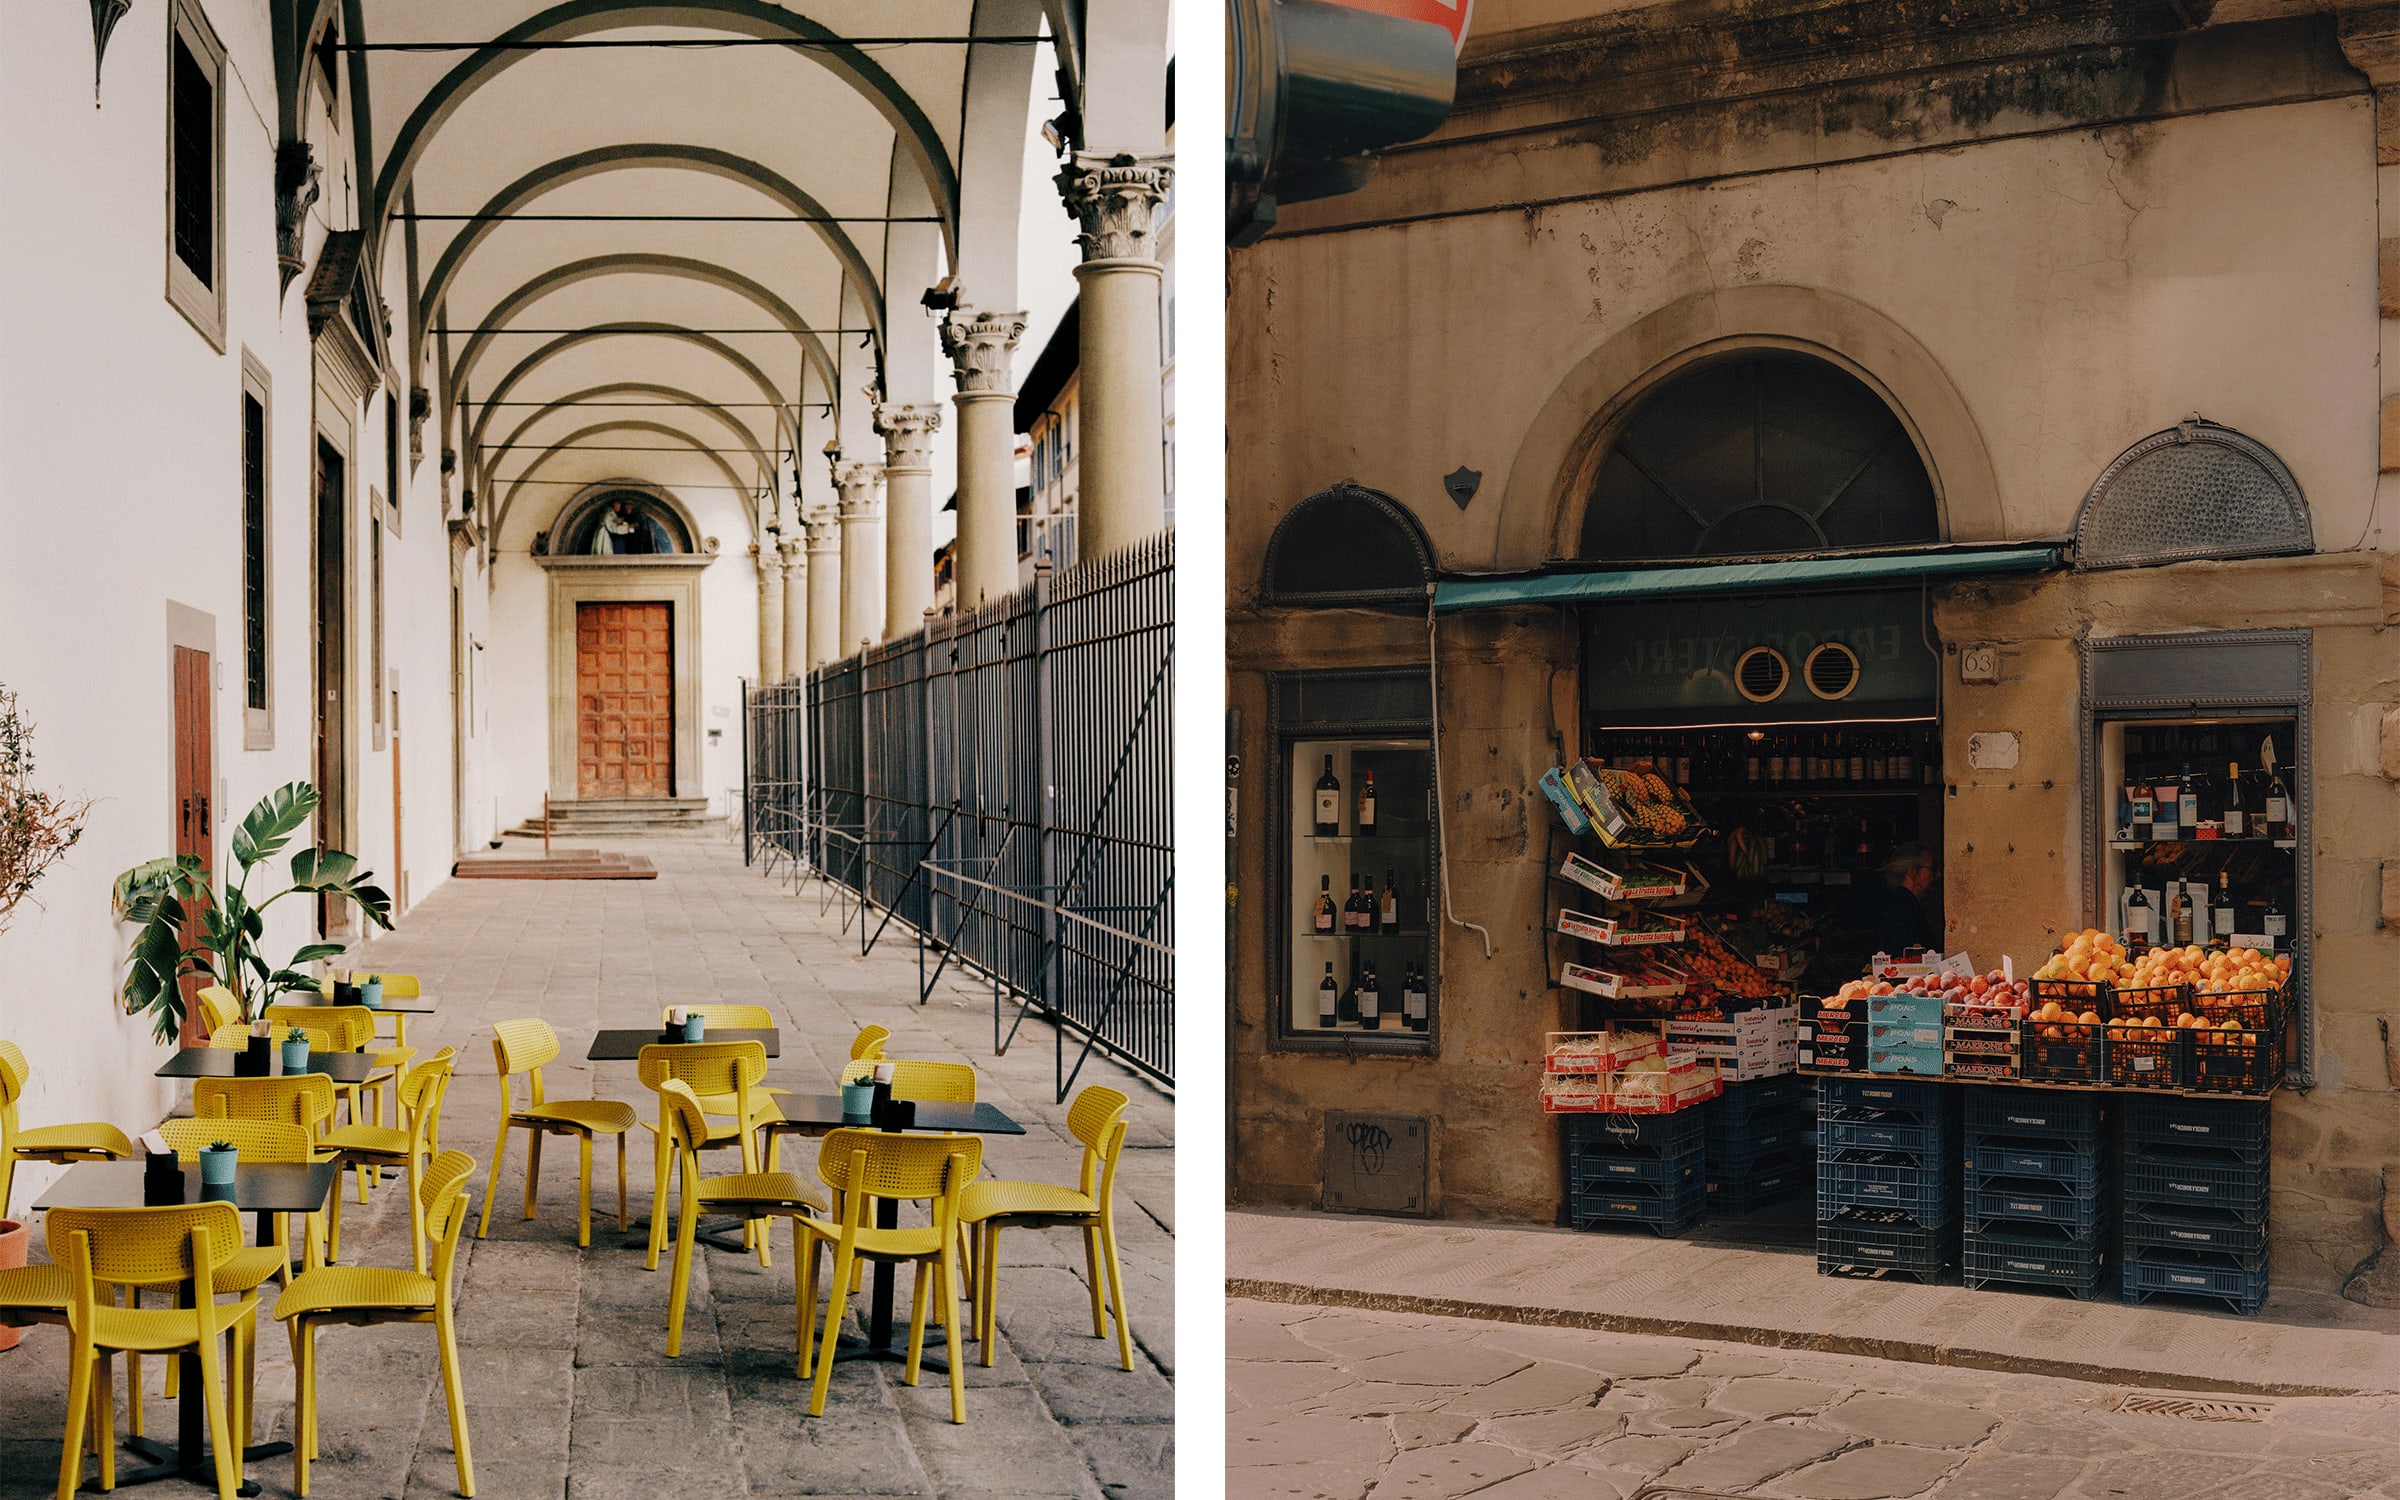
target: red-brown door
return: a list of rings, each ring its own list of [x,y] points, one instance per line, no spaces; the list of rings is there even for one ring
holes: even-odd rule
[[[197,857],[203,867],[213,870],[214,793],[212,715],[211,654],[179,646],[173,648],[172,710],[173,788],[176,822],[175,853]],[[185,1041],[198,1039],[196,996],[202,982],[198,976],[186,975],[181,984],[186,1016]]]
[[[664,798],[673,795],[673,680],[670,607],[667,603],[581,603],[577,607],[578,795],[582,798]]]

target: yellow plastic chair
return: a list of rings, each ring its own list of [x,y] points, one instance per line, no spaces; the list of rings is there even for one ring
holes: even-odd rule
[[[238,999],[229,988],[221,985],[204,986],[196,993],[196,1007],[200,1023],[198,1030],[211,1036],[228,1026],[238,1024],[240,1020],[240,1005]]]
[[[335,1095],[333,1080],[321,1073],[283,1076],[203,1078],[193,1080],[194,1116],[282,1121],[306,1126],[314,1140],[322,1135],[333,1114]]]
[[[295,1024],[286,1022],[270,1022],[269,1045],[279,1048],[290,1033],[296,1030],[308,1040],[312,1053],[328,1053],[334,1050],[333,1033],[324,1027],[310,1024]],[[209,1047],[241,1051],[251,1038],[250,1025],[238,1021],[214,1029],[210,1034]]]
[[[879,1025],[867,1025],[858,1032],[851,1045],[849,1056],[851,1060],[880,1060],[883,1056],[884,1047],[891,1034],[888,1029]]]
[[[683,1005],[683,1010],[703,1016],[707,1029],[775,1029],[777,1023],[767,1008],[758,1005],[714,1002]],[[671,1007],[661,1007],[661,1025],[666,1024],[666,1012]]]
[[[433,1246],[431,1274],[401,1268],[331,1267],[307,1271],[283,1291],[272,1314],[287,1325],[292,1345],[297,1399],[293,1440],[295,1483],[299,1496],[309,1494],[309,1463],[319,1448],[316,1331],[326,1325],[367,1326],[386,1323],[431,1323],[435,1327],[461,1496],[474,1496],[473,1469],[457,1346],[453,1276],[460,1235],[468,1212],[467,1179],[476,1165],[466,1153],[450,1149],[434,1158],[417,1188],[418,1208]]]
[[[372,972],[382,982],[384,999],[389,1000],[422,999],[422,986],[418,976],[380,971],[353,971],[338,976],[343,982],[357,984],[365,973]],[[395,1048],[407,1047],[405,1032],[408,1016],[396,1012],[376,1011],[377,1016],[391,1020],[393,1028],[392,1039]],[[329,1001],[332,997],[332,976],[328,976],[320,985],[320,993]]]
[[[407,1123],[405,1129],[355,1122],[326,1131],[318,1147],[344,1164],[378,1172],[387,1167],[404,1170],[410,1211],[413,1269],[421,1273],[427,1269],[427,1250],[420,1195],[424,1163],[440,1150],[438,1135],[441,1104],[454,1072],[455,1049],[446,1047],[431,1058],[411,1068],[396,1089],[397,1117]],[[329,1260],[340,1260],[342,1196],[337,1190],[331,1197],[327,1228]]]
[[[894,1068],[892,1096],[899,1099],[972,1105],[977,1102],[976,1073],[971,1063],[879,1058],[857,1059],[845,1064],[840,1077],[845,1084],[872,1078],[876,1065],[888,1062]]]
[[[133,1154],[133,1144],[119,1128],[104,1122],[75,1123],[20,1129],[17,1104],[30,1078],[30,1067],[21,1049],[15,1043],[0,1039],[0,1218],[8,1217],[15,1165],[20,1161],[59,1163],[93,1160],[124,1160]]]
[[[739,1147],[744,1175],[760,1172],[759,1131],[782,1116],[760,1085],[766,1061],[763,1043],[749,1042],[654,1044],[641,1047],[637,1060],[642,1084],[656,1091],[669,1081],[680,1081],[699,1103],[705,1117],[696,1150]],[[666,1234],[664,1208],[672,1159],[671,1113],[662,1092],[659,1124],[642,1123],[654,1136],[654,1180],[647,1269],[656,1270]],[[744,1235],[758,1251],[762,1267],[772,1263],[762,1221],[748,1221]]]
[[[982,1364],[991,1366],[996,1325],[997,1245],[1002,1228],[1079,1228],[1084,1241],[1095,1337],[1107,1337],[1102,1305],[1104,1287],[1115,1319],[1122,1369],[1134,1369],[1113,1215],[1114,1179],[1127,1132],[1128,1097],[1116,1089],[1095,1085],[1083,1088],[1069,1108],[1068,1128],[1084,1149],[1077,1187],[994,1179],[970,1183],[960,1195],[959,1216],[970,1235],[981,1234],[973,1256],[979,1277],[974,1298]]]
[[[241,1246],[240,1215],[230,1203],[209,1203],[148,1208],[55,1208],[48,1213],[47,1235],[69,1277],[70,1384],[60,1472],[59,1500],[69,1500],[82,1480],[84,1442],[95,1409],[110,1410],[111,1359],[116,1352],[172,1354],[193,1347],[201,1367],[203,1404],[220,1500],[232,1500],[241,1481],[237,1413],[245,1402],[241,1393],[230,1390],[219,1341],[241,1342],[254,1327],[258,1299],[247,1291],[232,1303],[220,1303],[213,1295],[194,1297],[195,1307],[117,1307],[100,1295],[101,1284],[174,1290],[185,1282],[213,1286],[224,1261]],[[112,1489],[115,1481],[113,1432],[99,1442],[100,1489]]]
[[[795,1218],[799,1262],[800,1376],[809,1378],[820,1244],[831,1245],[835,1254],[822,1342],[815,1346],[811,1416],[823,1415],[847,1295],[853,1275],[867,1261],[912,1262],[916,1267],[904,1382],[912,1387],[918,1383],[925,1329],[932,1300],[927,1271],[940,1276],[940,1314],[947,1344],[953,1422],[966,1421],[957,1311],[959,1291],[957,1196],[979,1170],[983,1142],[980,1136],[946,1133],[910,1135],[841,1127],[823,1138],[818,1169],[825,1184],[843,1196],[839,1222]],[[884,1198],[927,1202],[927,1225],[884,1229],[865,1222],[867,1203]]]
[[[363,1006],[307,1005],[270,1005],[264,1014],[271,1023],[295,1026],[325,1034],[329,1052],[369,1052],[376,1041],[376,1012]],[[369,1119],[364,1106],[369,1093],[375,1097],[374,1123],[382,1123],[382,1088],[397,1079],[394,1072],[379,1060],[372,1059],[368,1077],[355,1083],[337,1083],[337,1099],[348,1103],[352,1123],[363,1123]],[[363,1204],[365,1183],[362,1176],[360,1187]],[[312,1036],[312,1050],[318,1045]]]
[[[359,1005],[340,1009],[360,1012],[367,1020],[358,1046],[373,1053],[373,1073],[361,1084],[362,1094],[374,1096],[375,1104],[374,1124],[383,1124],[382,1091],[387,1082],[393,1085],[396,1096],[398,1076],[416,1057],[419,1050],[406,1044],[404,1015]],[[415,976],[378,974],[385,998],[394,1000],[419,998],[420,989]],[[328,977],[319,981],[319,994],[329,1005],[333,998],[333,979]],[[385,1018],[393,1023],[393,1033],[387,1045],[379,1029]],[[406,1120],[395,1117],[393,1125],[405,1129]],[[345,975],[345,982],[357,983],[357,975]]]
[[[156,1127],[184,1165],[197,1163],[201,1149],[220,1140],[234,1147],[240,1162],[303,1164],[318,1159],[313,1139],[301,1125],[277,1121],[241,1118],[169,1117]],[[271,1221],[271,1244],[241,1248],[226,1255],[218,1282],[218,1291],[250,1290],[273,1278],[290,1281],[289,1214],[275,1214]],[[303,1215],[303,1261],[312,1266],[321,1263],[316,1215]]]
[[[543,1136],[554,1134],[575,1136],[580,1150],[578,1246],[589,1247],[592,1143],[595,1135],[610,1134],[617,1138],[618,1216],[620,1231],[628,1226],[625,1134],[638,1124],[634,1110],[623,1102],[595,1099],[547,1102],[540,1068],[560,1055],[556,1033],[547,1022],[536,1018],[496,1023],[492,1040],[504,1105],[477,1238],[486,1237],[509,1132],[520,1127],[530,1133],[523,1218],[534,1218]],[[517,1109],[513,1097],[514,1078],[521,1073],[529,1077],[530,1107]]]
[[[712,1141],[710,1124],[692,1087],[677,1077],[658,1082],[662,1114],[679,1177],[678,1214],[668,1326],[667,1355],[678,1358],[700,1213],[705,1206],[736,1213],[761,1227],[760,1239],[763,1247],[765,1220],[775,1217],[793,1218],[793,1248],[796,1259],[803,1254],[801,1219],[825,1212],[824,1200],[793,1174],[746,1171],[736,1176],[702,1177],[698,1152]],[[664,1221],[664,1188],[653,1206],[653,1226]],[[807,1329],[799,1329],[799,1348],[807,1349]]]

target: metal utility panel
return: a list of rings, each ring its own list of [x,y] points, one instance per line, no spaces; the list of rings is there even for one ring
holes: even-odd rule
[[[1324,1116],[1322,1207],[1327,1210],[1429,1216],[1433,1212],[1430,1179],[1430,1120],[1423,1118],[1359,1112],[1329,1111]]]

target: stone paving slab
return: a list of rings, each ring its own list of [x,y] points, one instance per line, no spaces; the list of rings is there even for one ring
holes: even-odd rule
[[[680,1358],[663,1350],[670,1264],[643,1269],[652,1162],[648,1131],[629,1138],[630,1235],[616,1229],[614,1148],[595,1149],[592,1246],[575,1246],[576,1152],[553,1142],[544,1157],[534,1218],[523,1218],[524,1133],[509,1141],[487,1239],[461,1242],[459,1335],[479,1495],[498,1500],[650,1500],[659,1494],[1145,1498],[1173,1493],[1172,1097],[1097,1054],[1079,1081],[1116,1086],[1134,1100],[1116,1203],[1137,1369],[1118,1369],[1115,1337],[1093,1338],[1081,1240],[1069,1231],[1014,1231],[1003,1238],[998,1337],[991,1369],[967,1346],[967,1425],[950,1423],[946,1379],[931,1369],[912,1391],[895,1364],[839,1364],[822,1418],[806,1415],[809,1387],[797,1379],[789,1231],[776,1229],[771,1265],[711,1247],[696,1259]],[[1027,1126],[1027,1135],[987,1140],[987,1174],[1072,1183],[1081,1157],[1054,1096],[1051,1036],[1030,1020],[1008,1057],[994,1057],[990,990],[949,981],[919,1006],[914,940],[895,926],[869,957],[816,898],[742,866],[737,842],[689,835],[605,841],[659,865],[656,882],[448,882],[357,958],[360,967],[419,974],[437,1009],[408,1026],[420,1055],[455,1046],[459,1070],[444,1107],[442,1143],[477,1157],[469,1207],[482,1211],[500,1110],[489,1028],[496,1019],[540,1015],[560,1032],[561,1056],[543,1071],[550,1098],[621,1098],[650,1120],[657,1106],[630,1064],[590,1064],[582,1056],[596,1027],[652,1025],[662,1003],[712,1000],[763,1004],[776,1013],[782,1044],[767,1081],[804,1092],[829,1088],[860,1025],[890,1027],[889,1055],[972,1062],[981,1096]],[[456,1494],[454,1458],[430,1329],[328,1329],[320,1337],[323,1442],[310,1490],[323,1500]],[[63,1330],[41,1328],[0,1359],[0,1500],[54,1494],[65,1385]],[[407,1265],[406,1221],[396,1182],[344,1207],[345,1262]],[[262,1315],[257,1413],[263,1439],[290,1429],[291,1365],[282,1327]],[[149,1431],[172,1430],[159,1359],[144,1362]],[[293,1493],[287,1457],[249,1467],[269,1496]],[[782,1168],[813,1177],[815,1145],[794,1137],[782,1146]],[[909,1275],[901,1274],[896,1313],[905,1329]],[[849,1300],[851,1332],[864,1316],[864,1295]],[[717,1153],[708,1169],[734,1171],[732,1155]]]
[[[2247,1419],[2206,1421],[2117,1410],[2133,1388],[2032,1374],[1954,1375],[1903,1362],[1792,1348],[1766,1353],[1695,1340],[1235,1298],[1228,1306],[1228,1495],[1510,1500],[1725,1500],[2200,1500],[2400,1500],[2400,1397],[2259,1397]],[[1497,1415],[1492,1389],[1551,1368],[1627,1372],[1556,1384],[1549,1409]],[[1369,1369],[1414,1355],[1424,1370],[1448,1364],[1450,1381],[1391,1384]],[[1526,1364],[1529,1333],[1544,1354]]]
[[[2400,1393],[2400,1312],[2362,1307],[2333,1296],[2277,1290],[2254,1318],[2164,1300],[2133,1308],[2111,1300],[2080,1302],[2050,1294],[1820,1277],[1812,1252],[1725,1247],[1651,1235],[1269,1211],[1232,1211],[1227,1222],[1227,1290],[1243,1298],[1445,1315],[1566,1328],[1612,1330],[1868,1355],[1936,1365],[2033,1372],[2191,1389],[2279,1394]]]

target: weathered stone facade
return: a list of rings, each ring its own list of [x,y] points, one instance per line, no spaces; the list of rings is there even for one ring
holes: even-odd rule
[[[1404,614],[1267,608],[1258,583],[1273,527],[1301,499],[1347,478],[1408,506],[1445,574],[1526,569],[1577,556],[1591,469],[1624,414],[1661,379],[1711,354],[1744,347],[1799,349],[1849,369],[1898,411],[1936,487],[1948,542],[2061,541],[2094,479],[2124,448],[2196,411],[2272,447],[2306,495],[2317,554],[1933,587],[1939,641],[1999,647],[2000,681],[1968,686],[1947,656],[1943,690],[1946,916],[1961,946],[2034,960],[2083,915],[2077,643],[2088,636],[2301,627],[2313,630],[2315,1089],[2278,1096],[2275,1203],[2277,1280],[2333,1290],[2384,1243],[2383,1169],[2400,1153],[2400,1098],[2388,1035],[2400,941],[2384,914],[2400,833],[2386,722],[2400,679],[2400,490],[2383,487],[2380,163],[2387,159],[2357,19],[2285,10],[1950,9],[1678,4],[1607,11],[1562,0],[1485,0],[1462,62],[1458,111],[1435,138],[1391,153],[1363,191],[1285,210],[1279,232],[1233,259],[1229,331],[1229,686],[1244,723],[1245,807],[1268,795],[1268,673],[1427,662],[1427,624]],[[1235,1197],[1249,1203],[1313,1203],[1326,1108],[1432,1115],[1436,1213],[1548,1222],[1560,1206],[1558,1142],[1533,1098],[1542,1034],[1572,1015],[1545,987],[1542,770],[1575,748],[1580,643],[1570,614],[1523,608],[1446,617],[1439,624],[1443,842],[1455,913],[1492,936],[1443,925],[1437,1053],[1364,1059],[1277,1049],[1272,1010],[1274,871],[1258,817],[1245,817],[1236,856]],[[2015,728],[2025,759],[2007,774],[1970,771],[1966,735]],[[1486,475],[1471,504],[1454,505],[1441,476],[1465,465]]]

